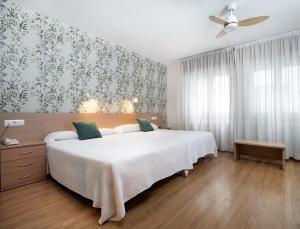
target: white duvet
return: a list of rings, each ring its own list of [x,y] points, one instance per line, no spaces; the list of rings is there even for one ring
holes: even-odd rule
[[[101,208],[101,216],[98,222],[101,224],[108,220],[121,220],[125,215],[125,202],[147,189],[153,184],[158,181],[174,174],[182,170],[191,169],[198,158],[203,157],[208,154],[212,154],[217,155],[216,143],[212,134],[207,132],[188,131],[158,130],[160,131],[142,132],[138,132],[105,136],[101,138],[81,141],[77,139],[65,140],[57,141],[47,144],[48,152],[48,162],[51,176],[56,180],[68,188],[93,201],[93,207]]]

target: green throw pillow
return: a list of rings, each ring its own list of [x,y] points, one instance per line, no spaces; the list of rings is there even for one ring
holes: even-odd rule
[[[101,138],[102,136],[100,132],[97,127],[95,122],[73,122],[74,127],[76,128],[77,132],[78,135],[80,140],[83,140],[95,138]]]
[[[150,122],[144,119],[137,119],[138,122],[140,127],[141,131],[146,132],[150,131],[154,131],[154,130]]]

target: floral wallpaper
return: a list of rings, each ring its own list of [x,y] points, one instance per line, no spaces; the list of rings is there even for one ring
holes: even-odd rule
[[[162,112],[164,122],[166,122],[166,76],[167,70],[166,66],[118,46],[113,46],[102,39],[86,33],[58,21],[31,11],[23,9],[13,3],[4,3],[0,8],[0,46],[1,50],[0,57],[0,88],[1,92],[0,103],[0,112],[79,112],[82,101],[89,95],[100,101],[99,112],[122,112],[121,102],[137,97],[139,102],[134,106],[137,113]]]

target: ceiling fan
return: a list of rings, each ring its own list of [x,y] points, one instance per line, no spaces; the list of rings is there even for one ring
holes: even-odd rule
[[[225,27],[217,34],[216,38],[220,38],[227,34],[229,32],[231,32],[237,29],[237,27],[244,26],[251,26],[262,22],[268,19],[270,17],[268,16],[257,16],[245,19],[238,21],[236,17],[233,13],[233,12],[236,8],[237,4],[235,3],[230,3],[222,10],[219,16],[221,17],[213,16],[209,16],[209,18],[212,22],[223,25]],[[223,17],[225,18],[220,18]]]

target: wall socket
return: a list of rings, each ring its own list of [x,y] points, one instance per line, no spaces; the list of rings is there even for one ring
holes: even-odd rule
[[[4,120],[4,126],[23,126],[25,125],[25,121],[23,120]]]
[[[151,119],[153,121],[157,120],[157,116],[152,116]]]

